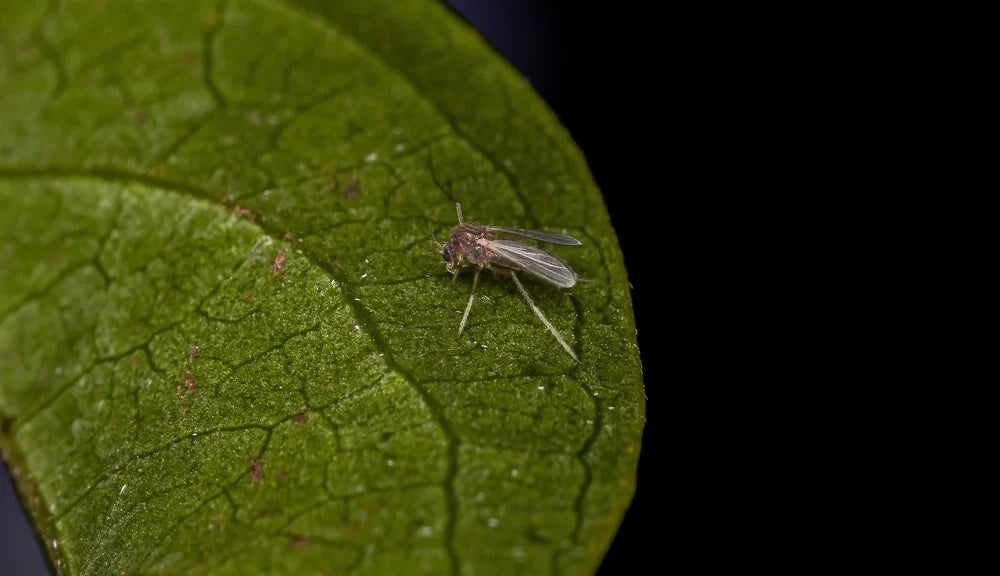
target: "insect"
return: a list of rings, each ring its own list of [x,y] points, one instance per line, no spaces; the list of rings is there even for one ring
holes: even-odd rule
[[[459,337],[463,331],[473,304],[480,271],[486,269],[495,273],[510,274],[527,304],[573,360],[579,362],[573,350],[535,304],[517,276],[517,272],[525,272],[559,288],[570,288],[576,284],[577,276],[567,265],[548,252],[517,240],[500,238],[496,235],[511,235],[559,245],[576,246],[583,245],[580,241],[568,235],[510,227],[468,224],[464,222],[461,204],[456,202],[458,225],[452,229],[449,241],[442,245],[441,252],[447,271],[453,275],[453,283],[465,263],[476,266],[472,290],[459,326]]]

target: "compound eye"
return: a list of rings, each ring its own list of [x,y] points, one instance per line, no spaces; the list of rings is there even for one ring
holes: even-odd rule
[[[453,255],[449,244],[445,244],[442,249],[442,256],[444,261],[449,263],[453,261]]]

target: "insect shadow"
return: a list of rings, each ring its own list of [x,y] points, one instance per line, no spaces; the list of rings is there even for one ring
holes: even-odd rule
[[[574,361],[579,362],[575,353],[534,302],[518,277],[517,272],[524,272],[558,288],[571,288],[577,283],[578,277],[565,263],[546,251],[518,240],[501,237],[505,235],[521,237],[557,245],[576,246],[583,245],[578,239],[568,235],[510,227],[468,224],[464,220],[460,203],[456,202],[458,225],[452,229],[449,240],[441,246],[441,254],[448,272],[452,274],[454,282],[463,266],[472,265],[475,270],[472,291],[459,324],[458,335],[462,334],[474,301],[480,271],[489,270],[494,273],[510,275],[525,300],[534,313]]]

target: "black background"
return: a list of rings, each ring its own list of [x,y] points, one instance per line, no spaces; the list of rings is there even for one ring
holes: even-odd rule
[[[640,163],[631,150],[640,146],[632,139],[643,121],[640,102],[644,88],[636,85],[635,63],[643,57],[639,44],[646,41],[624,20],[642,15],[623,13],[623,7],[607,3],[566,2],[539,0],[450,0],[446,2],[524,75],[565,125],[585,156],[604,198],[623,253],[630,280],[648,401],[647,416],[635,498],[600,569],[599,576],[646,571],[640,568],[652,555],[644,543],[655,525],[651,494],[657,419],[655,367],[651,365],[650,342],[643,313],[652,295],[646,256],[651,232],[639,222],[650,220],[639,213],[650,208],[643,196],[658,193],[653,182],[636,181]],[[0,475],[0,574],[14,576],[40,576],[48,573],[34,536],[23,517],[4,470]]]

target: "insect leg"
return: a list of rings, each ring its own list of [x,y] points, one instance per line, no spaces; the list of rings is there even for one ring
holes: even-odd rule
[[[463,224],[464,223],[463,214],[461,206],[459,202],[456,202],[456,211],[459,224]]]
[[[522,295],[528,304],[536,315],[553,335],[559,343],[578,364],[580,362],[574,352],[564,340],[555,328],[547,319],[533,301],[530,296],[517,277],[514,271],[510,269],[510,275],[514,280]]]
[[[479,273],[481,273],[477,267],[474,277],[472,290],[461,320],[458,333],[460,337],[462,332],[463,331],[473,304],[475,292],[477,286]]]
[[[462,257],[458,256],[451,262],[446,265],[446,270],[453,275],[452,281],[453,285],[454,285],[457,278],[462,269]]]

